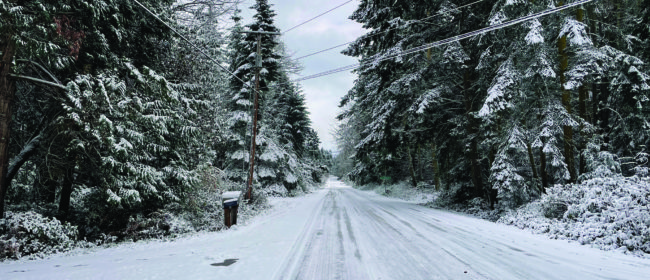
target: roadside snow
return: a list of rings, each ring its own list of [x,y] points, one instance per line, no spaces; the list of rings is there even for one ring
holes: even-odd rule
[[[594,178],[577,185],[555,186],[547,189],[547,193],[539,200],[529,204],[515,211],[507,212],[498,222],[532,230],[532,232],[546,234],[555,239],[563,239],[574,240],[582,244],[589,244],[593,247],[605,250],[614,250],[633,255],[650,258],[650,178],[626,177],[618,175],[607,178]]]
[[[650,260],[595,249],[561,240],[553,240],[512,227],[441,210],[419,206],[415,203],[386,197],[374,193],[355,190],[338,181],[329,180],[326,188],[298,198],[271,198],[269,202],[273,207],[243,225],[234,226],[228,231],[196,234],[169,242],[155,241],[124,244],[109,249],[79,250],[69,255],[59,255],[46,259],[31,261],[11,261],[0,263],[0,279],[248,279],[474,279],[646,279],[650,272]]]
[[[297,237],[300,228],[304,226],[313,210],[325,193],[320,191],[297,198],[269,198],[269,203],[274,206],[243,224],[233,226],[229,231],[199,233],[169,241],[154,240],[132,243],[123,243],[111,248],[78,249],[64,254],[54,255],[47,259],[8,261],[0,263],[0,279],[6,280],[13,279],[146,279],[269,279],[272,275],[267,274],[281,265]]]

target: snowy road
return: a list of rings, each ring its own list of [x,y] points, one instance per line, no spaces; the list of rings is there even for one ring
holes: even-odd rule
[[[648,279],[650,275],[650,261],[610,252],[606,252],[557,240],[551,240],[510,227],[443,211],[422,207],[414,204],[348,188],[338,181],[330,180],[326,188],[305,197],[276,200],[272,212],[256,218],[249,224],[226,232],[203,234],[170,242],[154,242],[130,244],[73,256],[56,256],[46,260],[0,263],[0,279],[410,279]]]

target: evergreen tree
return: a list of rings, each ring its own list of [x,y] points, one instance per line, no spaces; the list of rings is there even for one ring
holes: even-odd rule
[[[23,62],[14,69],[17,73],[46,80],[55,86],[42,87],[46,82],[17,81],[17,111],[13,126],[18,136],[10,149],[14,156],[15,185],[26,188],[9,190],[8,195],[11,204],[34,203],[49,209],[58,201],[54,211],[46,210],[44,214],[57,216],[85,226],[83,236],[96,237],[104,230],[123,230],[130,217],[157,211],[169,204],[178,203],[185,205],[198,183],[198,170],[216,157],[214,150],[204,144],[220,136],[216,128],[224,108],[217,106],[224,81],[216,66],[200,61],[196,52],[174,37],[172,31],[133,2],[119,1],[88,3],[81,1],[41,1],[42,3],[26,3],[24,7],[2,6],[14,20],[12,27],[17,31],[15,41],[21,47],[15,58]],[[168,24],[177,29],[194,30],[196,41],[214,57],[219,57],[222,44],[219,33],[203,25],[176,26],[173,1],[141,1],[147,8],[169,20]]]
[[[256,60],[258,55],[262,57],[262,65],[260,71],[259,91],[261,103],[260,108],[266,108],[264,102],[267,98],[269,85],[278,79],[279,64],[280,56],[277,52],[278,43],[274,35],[262,34],[260,48],[261,52],[257,55],[257,34],[252,33],[234,34],[240,30],[237,24],[230,39],[233,49],[231,56],[231,66],[236,77],[231,79],[232,96],[230,100],[231,113],[227,124],[230,130],[235,132],[229,146],[229,162],[225,165],[229,178],[244,183],[247,177],[247,172],[238,172],[249,164],[250,135],[247,131],[247,125],[253,120],[252,111],[253,99],[255,86]],[[274,25],[274,19],[275,13],[266,0],[259,0],[250,8],[255,10],[254,22],[246,26],[248,30],[253,31],[276,32],[280,31]],[[235,19],[236,24],[239,19]]]
[[[458,202],[479,196],[494,204],[497,192],[504,205],[516,206],[537,196],[552,184],[576,181],[593,166],[588,160],[595,158],[595,146],[610,150],[620,156],[630,158],[647,143],[647,68],[642,54],[648,53],[641,42],[647,41],[648,27],[637,23],[647,21],[647,9],[640,7],[642,1],[606,1],[568,10],[418,53],[402,56],[393,54],[423,44],[536,13],[564,3],[555,1],[519,1],[503,0],[490,3],[474,3],[471,9],[454,9],[465,3],[433,2],[390,3],[382,1],[362,1],[352,18],[370,29],[343,53],[361,58],[359,77],[353,88],[342,100],[342,132],[359,131],[355,137],[339,136],[346,157],[352,157],[354,166],[348,175],[359,184],[380,182],[379,176],[388,176],[413,182],[424,180],[445,186]]]
[[[298,86],[289,80],[288,73],[295,70],[293,63],[286,57],[285,49],[276,36],[262,33],[260,46],[262,59],[259,84],[260,104],[260,111],[257,115],[259,131],[256,141],[256,159],[254,181],[259,182],[264,192],[281,194],[313,183],[312,178],[321,176],[322,172],[308,171],[317,169],[313,166],[318,163],[312,160],[312,154],[306,152],[309,134],[311,127],[301,91]],[[256,69],[257,45],[258,34],[252,33],[237,33],[243,30],[239,24],[239,18],[235,18],[235,26],[230,36],[231,42],[230,67],[238,78],[231,78],[230,87],[232,95],[230,100],[228,126],[232,132],[227,149],[229,157],[225,167],[229,178],[243,184],[248,177],[249,154],[251,134],[249,125],[253,119],[252,110]],[[246,26],[249,31],[278,32],[273,19],[275,14],[266,0],[259,0],[251,8],[256,10],[252,23]]]

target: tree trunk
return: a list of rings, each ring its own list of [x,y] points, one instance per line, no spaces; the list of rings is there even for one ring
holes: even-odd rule
[[[60,220],[66,220],[68,216],[70,207],[71,195],[73,188],[74,165],[74,158],[71,156],[70,161],[71,165],[65,170],[62,187],[61,188],[59,205],[58,210],[58,216]]]
[[[535,165],[534,155],[533,152],[531,144],[528,142],[526,142],[526,145],[529,158],[529,162],[533,175],[532,173],[533,178],[538,178],[537,169]]]
[[[470,144],[468,156],[471,164],[471,178],[475,189],[475,193],[480,196],[483,192],[483,188],[481,172],[481,167],[479,157],[478,149],[477,132],[478,134],[476,120],[471,114],[473,110],[472,105],[472,98],[470,95],[470,70],[466,69],[464,73],[463,81],[464,100],[466,112],[465,113],[467,120],[467,125],[466,129],[470,138]],[[490,196],[488,194],[486,199],[490,200]]]
[[[541,192],[546,194],[546,190],[548,187],[548,175],[546,167],[547,167],[546,159],[546,155],[543,150],[543,144],[541,148],[540,146],[540,175],[542,183],[542,188]]]
[[[12,34],[4,34],[0,40],[0,50],[2,50],[2,59],[0,62],[0,218],[4,217],[4,208],[6,194],[9,187],[5,178],[7,177],[9,161],[8,149],[10,142],[10,126],[12,114],[12,109],[15,92],[14,84],[9,75],[12,70],[15,48],[13,41]]]
[[[578,92],[578,98],[579,116],[583,121],[587,121],[587,101],[588,89],[589,87],[586,82],[582,82],[584,83],[579,87]],[[584,174],[586,171],[586,160],[584,156],[583,152],[586,148],[587,136],[584,132],[584,127],[581,123],[580,128],[580,142],[578,146],[579,160],[579,174]],[[582,7],[578,7],[576,17],[579,22],[584,22],[584,19],[586,12]]]
[[[418,181],[423,181],[424,179],[423,168],[422,151],[421,145],[422,144],[418,143],[416,155],[417,157],[417,168],[418,172],[417,175]]]
[[[43,133],[41,132],[30,140],[23,148],[18,155],[16,155],[11,164],[8,168],[8,170],[5,176],[3,185],[9,186],[13,179],[20,169],[24,163],[30,159],[37,151],[37,149],[40,145],[40,143]]]
[[[42,185],[44,185],[46,197],[45,198],[47,203],[55,203],[56,201],[56,196],[57,182],[48,177],[46,179],[45,183]]]
[[[412,155],[410,146],[408,144],[407,147],[407,152],[409,164],[409,169],[411,177],[413,187],[417,187],[418,180],[416,176],[415,170],[415,166],[414,159]]]
[[[587,136],[584,132],[584,125],[580,124],[580,136],[581,134],[580,142],[578,147],[579,159],[579,174],[583,174],[586,173],[586,159],[583,152],[586,148]],[[584,84],[579,87],[579,116],[583,121],[587,121],[587,101],[588,87]]]
[[[431,145],[432,163],[434,175],[434,181],[435,189],[439,191],[441,189],[440,182],[440,170],[437,158],[436,149],[436,145],[437,144],[433,143]]]
[[[566,51],[567,43],[567,37],[566,35],[559,38],[557,44],[560,61],[559,73],[562,92],[562,103],[569,115],[572,113],[571,100],[571,92],[565,89],[566,78],[565,73],[568,68],[568,55]],[[577,178],[575,167],[575,156],[573,146],[573,128],[567,125],[563,126],[564,150],[565,161],[570,175],[570,182],[575,182]]]

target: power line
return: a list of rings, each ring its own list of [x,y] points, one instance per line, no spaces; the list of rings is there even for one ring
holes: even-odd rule
[[[283,34],[295,29],[307,23],[324,15],[341,7],[353,1],[354,0],[350,0],[348,1],[343,3],[335,7],[316,16],[297,25],[292,27],[287,30],[283,32]]]
[[[372,60],[372,62],[376,63],[421,51],[455,42],[489,32],[532,20],[580,5],[588,3],[595,0],[582,0],[562,6],[550,9],[502,23],[487,27],[448,38],[406,50],[394,55],[392,55],[378,59]],[[290,82],[294,82],[308,80],[345,71],[357,69],[361,67],[361,65],[371,61],[371,59],[367,59],[360,63],[346,66],[311,75],[297,78]]]
[[[240,78],[236,76],[233,72],[229,71],[226,67],[222,66],[218,61],[206,53],[200,48],[193,43],[179,32],[161,19],[155,14],[150,10],[143,5],[137,0],[133,0],[134,2],[146,11],[156,19],[185,41],[191,46],[197,50],[207,58],[214,63],[220,68],[231,76],[240,81],[243,85],[252,89],[255,91],[255,89]]]
[[[348,45],[356,41],[351,41],[349,42],[348,42],[338,45],[325,49],[312,53],[299,57],[294,59],[295,61],[303,59],[307,57],[313,56],[318,54],[332,50],[343,46]]]
[[[312,75],[300,77],[289,82],[297,82],[316,78],[337,73],[350,70],[354,70],[360,66],[360,64],[352,64],[354,65],[350,65],[330,70]],[[282,84],[277,84],[278,86]]]
[[[355,42],[357,40],[355,40],[344,43],[318,51],[305,55],[298,57],[293,60],[300,60],[312,56],[325,52],[350,44]],[[451,9],[449,10],[459,10],[477,4],[487,0],[477,0],[477,1],[464,5]],[[399,29],[404,27],[397,27],[389,29],[366,36],[371,37],[383,34],[392,31]],[[415,22],[423,22],[433,18],[442,14],[439,10],[436,14],[427,17],[419,20],[415,20]]]

